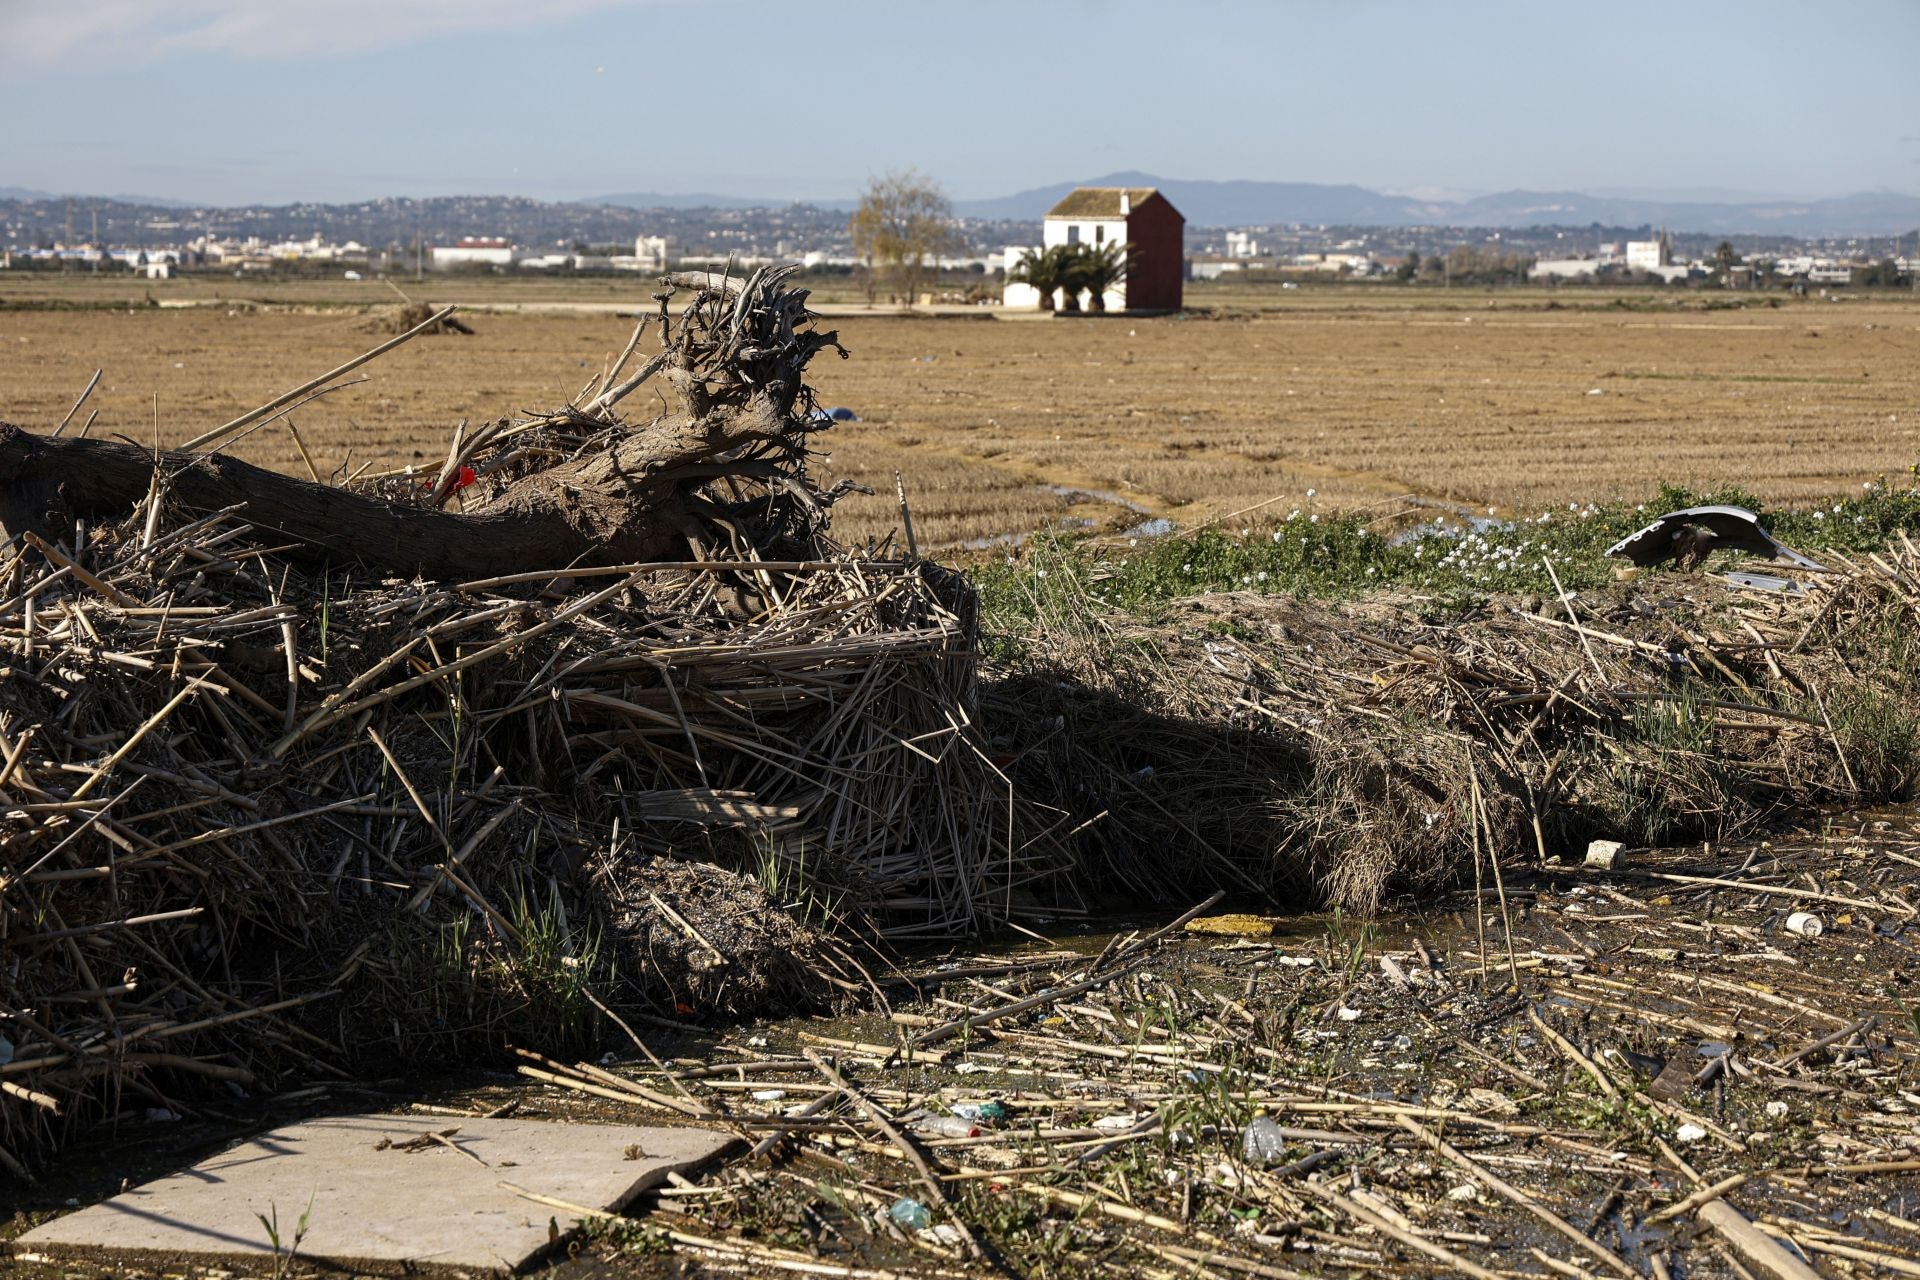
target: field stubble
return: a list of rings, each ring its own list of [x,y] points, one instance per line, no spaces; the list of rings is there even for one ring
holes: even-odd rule
[[[1521,515],[1571,502],[1645,498],[1664,481],[1706,487],[1734,481],[1769,502],[1809,502],[1908,467],[1920,454],[1920,305],[1889,298],[1706,310],[1699,294],[1641,306],[1597,295],[1571,307],[1543,295],[1383,292],[1288,299],[1265,310],[1200,317],[1011,323],[953,318],[834,317],[853,358],[818,369],[822,400],[860,413],[825,437],[827,480],[850,477],[877,490],[845,502],[838,531],[852,541],[886,534],[897,521],[892,472],[903,472],[922,544],[952,547],[1079,521],[1116,527],[1153,515],[1191,526],[1265,502],[1264,516],[1298,505],[1392,510],[1406,497]],[[363,313],[339,308],[239,306],[0,312],[0,417],[42,431],[58,421],[95,368],[105,366],[93,432],[174,445],[371,346]],[[477,335],[414,341],[363,370],[368,380],[303,407],[293,418],[319,466],[437,464],[455,422],[507,416],[578,389],[556,384],[554,369],[575,360],[578,385],[597,372],[577,352],[621,347],[632,323],[614,314],[470,313]],[[237,455],[297,474],[305,468],[290,433],[275,424],[237,445]]]

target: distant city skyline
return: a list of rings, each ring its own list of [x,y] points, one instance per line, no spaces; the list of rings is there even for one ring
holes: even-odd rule
[[[128,193],[206,204],[269,204],[472,193],[570,200],[634,191],[811,200],[846,199],[887,168],[919,167],[958,200],[981,199],[1125,168],[1194,179],[1345,183],[1423,198],[1457,199],[1518,188],[1685,200],[1817,199],[1865,191],[1920,192],[1920,95],[1908,64],[1920,40],[1920,5],[1908,0],[1765,1],[1547,6],[1513,0],[1154,4],[1138,0],[976,1],[965,6],[824,0],[802,7],[768,0],[461,0],[171,0],[0,0],[0,186],[89,195]]]

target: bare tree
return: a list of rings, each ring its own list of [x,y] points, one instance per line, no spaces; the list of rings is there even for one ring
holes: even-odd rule
[[[957,251],[964,243],[953,225],[951,204],[937,182],[913,169],[893,171],[871,181],[848,225],[856,254],[867,263],[869,271],[868,300],[872,303],[876,278],[884,273],[912,306],[930,262],[943,253]]]

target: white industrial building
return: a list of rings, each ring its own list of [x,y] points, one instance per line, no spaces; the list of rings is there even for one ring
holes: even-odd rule
[[[1668,283],[1687,279],[1694,269],[1688,264],[1675,264],[1669,238],[1664,229],[1656,240],[1627,242],[1625,246],[1625,264],[1628,269],[1659,277]]]
[[[509,266],[515,262],[515,250],[510,240],[496,237],[464,237],[451,246],[434,245],[431,250],[431,267],[436,270],[472,265]]]
[[[1538,259],[1529,271],[1529,280],[1561,280],[1590,279],[1596,277],[1601,264],[1599,260],[1591,258],[1569,258],[1565,259]]]
[[[1628,269],[1652,272],[1657,272],[1662,268],[1672,265],[1670,242],[1664,232],[1657,240],[1626,242],[1625,261]]]

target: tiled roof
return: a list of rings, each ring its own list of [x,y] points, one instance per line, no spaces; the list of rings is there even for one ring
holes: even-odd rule
[[[1106,218],[1117,219],[1122,217],[1121,198],[1124,193],[1130,198],[1130,206],[1136,207],[1158,193],[1154,188],[1083,187],[1072,191],[1048,212],[1047,218]]]

